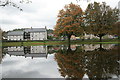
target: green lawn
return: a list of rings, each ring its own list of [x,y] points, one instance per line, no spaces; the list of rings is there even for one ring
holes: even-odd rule
[[[36,41],[38,42],[34,41],[32,42],[5,42],[1,45],[4,46],[23,46],[21,45],[25,46],[38,45],[56,45],[67,44],[67,41]],[[71,44],[101,44],[99,43],[104,44],[120,44],[120,41],[115,40],[117,41],[105,41],[101,42],[95,41],[83,41],[77,40],[79,41],[71,41]]]

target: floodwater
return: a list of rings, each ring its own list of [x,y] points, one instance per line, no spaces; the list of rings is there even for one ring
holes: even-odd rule
[[[79,78],[79,80],[81,80],[84,78],[88,78],[88,80],[94,79],[97,80],[98,78],[108,80],[117,79],[115,80],[120,80],[120,60],[119,45],[117,44],[75,44],[73,45],[68,45],[70,46],[64,45],[58,45],[52,46],[48,45],[32,46],[13,46],[5,47],[1,48],[2,53],[0,61],[1,62],[0,67],[1,68],[2,68],[1,78],[65,78],[63,79],[71,78],[69,79],[75,78]]]

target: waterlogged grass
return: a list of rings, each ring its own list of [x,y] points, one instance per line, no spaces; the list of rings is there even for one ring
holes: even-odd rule
[[[38,42],[32,41],[34,42],[5,42],[1,45],[4,46],[28,46],[41,45],[58,45],[67,44],[67,41],[36,41]],[[120,44],[120,41],[111,41],[105,42],[107,41],[102,42],[94,41],[71,41],[71,44]]]
[[[55,45],[66,44],[68,42],[66,41],[42,41],[38,42],[5,42],[4,41],[3,46],[25,46],[38,45]]]

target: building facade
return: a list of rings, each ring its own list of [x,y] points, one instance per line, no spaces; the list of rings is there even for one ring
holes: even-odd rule
[[[24,32],[22,31],[11,31],[13,32],[8,32],[7,36],[7,40],[12,41],[19,41],[24,40],[24,36],[23,38],[24,34]]]
[[[30,40],[47,40],[47,29],[45,28],[33,28],[29,29],[25,29],[25,34],[26,34],[28,35],[24,35],[26,36],[25,39]]]
[[[47,58],[48,50],[47,51],[47,46],[25,46],[27,47],[19,46],[16,46],[12,47],[8,47],[7,49],[7,53],[11,56],[24,56],[25,58],[29,57],[34,58],[38,58],[42,57]]]
[[[29,28],[31,29],[26,29],[22,31],[16,31],[8,32],[8,36],[7,34],[8,37],[7,40],[10,41],[21,41],[34,40],[47,40],[47,29],[45,28]]]

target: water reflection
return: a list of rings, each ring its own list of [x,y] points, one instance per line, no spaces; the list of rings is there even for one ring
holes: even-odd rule
[[[54,54],[50,54],[49,56],[48,51],[48,46],[44,46],[44,45],[42,46],[19,46],[5,47],[3,50],[3,54],[5,55],[2,61],[2,77],[5,78],[59,78],[57,77],[61,78],[61,76],[60,76],[58,71],[57,70],[57,64],[55,60],[54,59]],[[46,58],[47,56],[47,60]]]
[[[47,59],[47,52],[48,54],[47,50],[47,46],[28,46],[24,47],[22,46],[18,46],[16,47],[9,47],[7,48],[8,52],[7,52],[11,57],[11,55],[18,56],[25,56],[25,59],[27,57],[31,57],[32,59],[38,57],[46,57]]]
[[[99,78],[110,79],[114,77],[118,78],[120,75],[119,67],[120,65],[118,62],[120,61],[119,53],[118,51],[119,45],[111,44],[79,44],[81,45],[75,44],[77,45],[71,45],[69,46],[65,45],[47,46],[43,45],[39,46],[18,46],[4,47],[3,49],[2,56],[3,60],[2,61],[3,72],[2,74],[3,78],[66,78],[66,80],[77,78],[81,79],[86,78],[91,78],[95,80],[96,80]]]
[[[99,46],[97,45],[91,45],[87,46],[87,44],[85,45],[81,46],[83,47],[78,46],[78,47],[69,46],[68,49],[62,49],[57,52],[57,54],[55,54],[55,59],[57,62],[59,66],[59,71],[63,77],[68,78],[77,78],[82,79],[85,74],[87,74],[87,77],[97,80],[99,78],[109,79],[114,77],[118,78],[120,74],[119,69],[119,63],[116,61],[120,60],[118,58],[118,46],[112,45],[107,46],[99,44]]]

